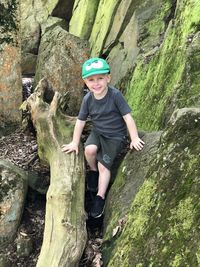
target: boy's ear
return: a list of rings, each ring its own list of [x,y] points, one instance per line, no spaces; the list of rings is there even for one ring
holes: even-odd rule
[[[111,74],[107,74],[108,83],[109,81],[110,83],[111,78]]]

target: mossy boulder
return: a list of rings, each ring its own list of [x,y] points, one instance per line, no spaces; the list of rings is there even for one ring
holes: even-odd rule
[[[161,132],[156,132],[152,133],[144,133],[141,138],[145,143],[144,149],[140,152],[134,151],[129,151],[126,155],[117,172],[117,176],[114,181],[112,185],[107,198],[107,202],[104,220],[104,224],[105,240],[112,238],[113,230],[115,228],[118,226],[118,221],[124,217],[127,213],[130,208],[131,203],[136,194],[143,183],[146,175],[149,169],[150,163],[156,156],[156,153],[158,148]],[[120,191],[120,197],[118,196]]]
[[[164,128],[171,115],[176,108],[191,107],[199,106],[199,94],[200,68],[199,62],[200,62],[199,30],[200,20],[200,5],[199,1],[178,1],[173,9],[174,11],[168,19],[169,20],[164,36],[161,35],[160,43],[151,51],[146,51],[146,45],[148,42],[148,35],[152,36],[155,26],[160,23],[160,16],[154,18],[154,24],[151,20],[146,28],[147,36],[141,40],[139,44],[146,52],[141,54],[137,59],[137,64],[134,70],[131,82],[129,83],[126,96],[130,105],[133,109],[133,112],[139,127],[145,130],[154,130]],[[165,5],[169,5],[167,1]]]
[[[136,266],[140,267],[151,266],[174,266],[178,267],[185,266],[199,266],[200,262],[200,248],[199,227],[200,207],[199,203],[200,187],[200,176],[199,169],[200,161],[198,156],[200,152],[199,136],[200,116],[200,108],[184,108],[174,112],[172,117],[166,129],[162,134],[159,147],[156,158],[151,162],[149,171],[145,177],[145,181],[136,195],[127,214],[127,218],[124,224],[122,232],[110,239],[105,243],[103,253],[108,266]],[[122,196],[120,190],[117,193],[119,200]],[[104,234],[107,236],[108,232]]]

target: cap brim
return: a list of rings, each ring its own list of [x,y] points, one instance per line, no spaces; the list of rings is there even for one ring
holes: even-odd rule
[[[98,70],[100,71],[96,70],[94,71],[84,75],[83,77],[82,75],[82,79],[84,79],[91,76],[99,74],[105,74],[110,72],[110,70]]]

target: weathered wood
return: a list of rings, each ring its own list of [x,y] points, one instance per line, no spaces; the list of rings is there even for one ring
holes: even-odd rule
[[[85,246],[86,238],[85,216],[84,205],[84,173],[83,154],[82,149],[77,157],[74,153],[66,154],[61,151],[62,144],[70,142],[72,136],[75,118],[64,116],[59,110],[59,105],[61,97],[59,93],[55,92],[52,101],[45,102],[45,93],[50,88],[46,79],[42,79],[39,83],[34,93],[27,99],[27,108],[31,114],[32,120],[37,132],[38,152],[41,160],[48,163],[50,166],[51,177],[50,178],[50,186],[47,193],[47,198],[45,224],[44,237],[41,251],[37,265],[37,267],[58,267],[77,266]]]

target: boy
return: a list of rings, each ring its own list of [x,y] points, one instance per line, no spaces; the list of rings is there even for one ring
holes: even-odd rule
[[[92,124],[92,130],[85,144],[85,156],[90,169],[87,183],[88,185],[88,189],[92,191],[98,191],[91,209],[89,215],[95,218],[99,217],[103,214],[105,201],[105,195],[109,184],[111,173],[111,168],[113,161],[124,145],[127,134],[127,127],[131,140],[130,145],[130,149],[134,148],[139,151],[143,148],[144,142],[139,138],[135,123],[130,113],[131,110],[119,90],[107,85],[110,81],[110,67],[104,59],[100,58],[91,58],[84,63],[82,67],[82,78],[90,91],[84,96],[77,120],[75,125],[72,142],[62,146],[62,151],[68,153],[75,151],[78,155],[78,148],[82,132],[86,122],[87,117],[90,116]]]

